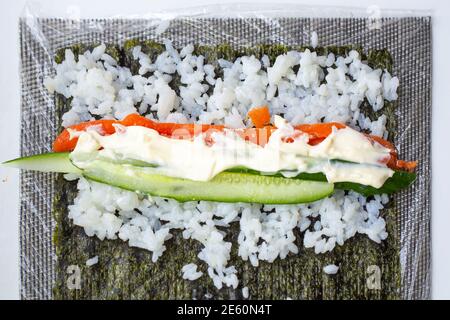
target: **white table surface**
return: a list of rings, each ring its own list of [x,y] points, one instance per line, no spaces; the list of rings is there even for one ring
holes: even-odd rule
[[[448,237],[450,222],[450,211],[446,201],[450,194],[449,186],[450,172],[447,168],[450,157],[449,131],[450,111],[450,88],[447,74],[450,70],[450,60],[448,56],[450,49],[450,2],[439,0],[315,0],[314,5],[349,6],[358,6],[364,8],[376,4],[382,11],[388,9],[409,9],[432,10],[433,20],[433,97],[432,150],[432,298],[437,299],[450,299],[450,249]],[[19,155],[20,105],[18,19],[23,11],[26,0],[2,0],[0,4],[0,29],[1,35],[0,64],[0,107],[3,111],[0,126],[0,161],[13,158]],[[19,240],[18,233],[19,219],[18,192],[19,188],[18,173],[14,170],[0,168],[0,299],[19,299]],[[67,12],[68,7],[79,7],[81,17],[103,17],[141,13],[154,11],[175,9],[186,6],[186,2],[181,0],[128,0],[124,1],[114,0],[40,0],[49,15],[59,15]],[[191,0],[188,5],[203,5],[213,3],[228,3],[239,2],[235,0],[205,1]],[[311,5],[312,1],[302,0],[283,0],[284,3],[291,3]],[[261,0],[246,0],[246,2],[261,2]]]

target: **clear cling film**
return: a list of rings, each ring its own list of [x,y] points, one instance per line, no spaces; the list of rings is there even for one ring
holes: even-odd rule
[[[124,63],[129,63],[132,45],[152,46],[169,40],[176,49],[192,44],[209,54],[215,54],[210,48],[249,53],[262,52],[273,58],[282,48],[309,48],[313,50],[344,50],[354,48],[363,52],[368,62],[387,70],[399,79],[398,99],[386,108],[389,139],[398,147],[400,159],[414,159],[418,161],[416,182],[408,189],[393,195],[386,213],[388,238],[375,249],[370,242],[358,237],[338,248],[334,254],[317,256],[302,248],[299,255],[274,263],[272,267],[262,266],[260,272],[244,262],[239,263],[239,275],[252,298],[297,298],[430,299],[431,236],[430,231],[431,209],[431,61],[432,53],[431,30],[431,13],[423,11],[381,11],[376,7],[359,9],[305,6],[265,5],[238,4],[234,5],[216,5],[162,12],[148,12],[125,15],[118,13],[109,17],[81,18],[82,8],[71,7],[59,13],[40,9],[35,5],[27,5],[19,22],[21,69],[21,156],[48,152],[61,128],[61,116],[70,106],[70,99],[48,93],[44,85],[44,78],[55,75],[55,61],[61,58],[63,49],[70,48],[75,52],[103,43],[117,51]],[[21,299],[82,298],[115,298],[98,292],[102,277],[94,272],[102,263],[102,255],[90,272],[81,264],[93,255],[93,248],[104,251],[122,262],[126,254],[128,273],[134,269],[145,254],[108,240],[101,242],[91,240],[76,228],[72,230],[64,217],[76,191],[74,185],[63,181],[62,177],[50,173],[22,172],[20,192]],[[195,283],[185,284],[179,273],[183,262],[175,252],[166,259],[174,271],[165,271],[157,264],[145,271],[154,275],[161,271],[165,276],[155,276],[157,285],[163,287],[173,280],[181,291],[190,292],[189,298],[213,297],[226,299],[241,298],[241,289],[222,289],[216,292]],[[91,274],[80,283],[91,287],[89,292],[67,288],[67,277],[77,271]],[[120,270],[110,277],[122,279],[118,288],[123,297],[143,298],[147,296],[128,293],[124,287],[136,285],[140,279],[125,280],[124,272]],[[320,266],[341,262],[338,274],[347,272],[347,276],[338,276],[325,281]],[[368,254],[367,261],[361,265],[362,273],[345,267],[345,260],[352,264],[361,254]],[[76,260],[68,250],[69,245],[74,245],[80,240],[76,256],[85,260]],[[162,298],[188,298],[168,291],[155,296]],[[190,247],[176,237],[172,246],[179,246],[186,250]],[[351,294],[339,295],[340,286],[345,286]],[[316,283],[307,294],[300,288]],[[191,252],[186,258],[196,257],[197,252]],[[382,283],[370,282],[378,277]],[[351,277],[353,271],[356,279],[342,279]],[[111,270],[119,266],[111,264]]]

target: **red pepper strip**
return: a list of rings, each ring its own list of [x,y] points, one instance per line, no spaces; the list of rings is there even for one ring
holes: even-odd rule
[[[263,107],[259,107],[251,109],[247,114],[256,128],[262,128],[270,123],[270,112],[267,106],[261,106]]]
[[[211,125],[189,124],[167,123],[157,122],[144,117],[137,114],[130,114],[119,123],[125,126],[141,126],[153,129],[162,135],[168,137],[178,139],[189,139],[201,133],[206,133],[207,137],[204,139],[207,141],[211,141],[210,135],[214,132],[222,131],[226,128],[222,125]]]
[[[71,126],[63,131],[56,139],[53,144],[53,152],[63,152],[72,151],[75,147],[78,140],[77,136],[70,137],[70,133],[69,130],[75,131],[84,131],[88,128],[94,126],[98,126],[98,129],[102,134],[107,135],[115,133],[115,128],[112,124],[119,124],[125,126],[141,126],[156,130],[162,135],[173,138],[190,138],[201,133],[207,132],[208,137],[213,131],[222,131],[225,127],[221,125],[208,125],[188,124],[166,123],[157,122],[139,115],[137,114],[130,114],[121,121],[113,120],[98,120],[80,123],[76,125]]]
[[[84,131],[90,127],[97,126],[99,131],[106,135],[113,134],[115,131],[113,124],[121,122],[114,120],[96,120],[94,121],[84,122],[74,125],[68,128],[74,131]],[[53,144],[53,152],[63,152],[70,151],[74,149],[78,140],[78,137],[74,137],[70,138],[70,133],[68,129],[64,129],[61,133],[55,140]]]
[[[378,136],[372,135],[367,134],[366,136],[373,142],[377,142],[384,147],[390,150],[390,157],[386,158],[382,163],[386,164],[389,168],[411,172],[417,167],[417,161],[410,161],[398,160],[398,153],[394,145],[390,142]],[[323,141],[326,137],[326,129],[322,131],[322,137],[314,137],[314,132],[309,132],[310,138],[308,143],[311,145],[316,145]],[[296,129],[303,130],[299,127],[304,126],[308,126],[306,125],[296,126]],[[342,124],[338,123],[341,128],[346,127]],[[331,132],[329,130],[329,135]],[[318,124],[313,125],[317,126]],[[305,130],[309,130],[308,128]],[[313,136],[311,139],[311,135]]]
[[[299,125],[295,126],[295,129],[299,130],[309,135],[310,141],[313,140],[325,139],[327,137],[332,133],[333,127],[336,127],[336,129],[342,129],[346,127],[344,124],[335,122],[330,122],[328,123],[306,124]]]
[[[267,143],[271,135],[276,129],[275,127],[271,126],[265,126],[261,128],[255,128],[237,129],[235,130],[239,135],[242,138],[246,141],[247,141],[263,146]]]
[[[395,166],[396,169],[407,171],[409,172],[413,172],[419,163],[416,161],[411,161],[397,160]]]
[[[370,135],[367,136],[373,141],[377,142],[383,146],[384,147],[390,150],[390,158],[385,160],[386,165],[391,168],[400,170],[404,170],[410,172],[414,171],[414,170],[417,166],[418,162],[416,161],[410,161],[398,160],[398,153],[394,145],[390,142],[378,136]]]

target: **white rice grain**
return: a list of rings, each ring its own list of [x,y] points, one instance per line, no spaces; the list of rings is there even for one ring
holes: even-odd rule
[[[199,278],[203,275],[203,273],[199,271],[197,271],[197,265],[192,263],[190,264],[188,264],[182,267],[182,270],[181,270],[183,274],[182,277],[187,280],[193,281]]]
[[[323,271],[327,274],[332,275],[337,273],[339,269],[339,267],[333,264],[332,264],[325,266],[323,269]]]
[[[86,261],[86,266],[90,267],[98,263],[98,256],[95,256],[91,258],[87,260]]]
[[[244,299],[248,299],[249,297],[249,288],[247,287],[243,287],[242,290],[242,294]]]
[[[314,49],[315,48],[318,46],[318,36],[317,32],[313,31],[311,34],[311,45]]]

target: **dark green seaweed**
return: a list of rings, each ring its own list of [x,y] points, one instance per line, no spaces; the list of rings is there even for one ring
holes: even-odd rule
[[[298,255],[290,255],[284,260],[277,259],[274,263],[261,262],[257,268],[237,256],[237,237],[240,225],[233,223],[226,239],[233,242],[232,257],[229,264],[236,266],[240,281],[238,289],[225,288],[218,290],[214,287],[210,278],[206,275],[193,282],[181,279],[181,269],[184,264],[195,262],[202,271],[206,271],[205,265],[196,258],[201,246],[197,241],[183,239],[178,231],[166,244],[167,250],[156,263],[151,263],[151,253],[142,249],[132,248],[120,240],[109,240],[101,241],[94,237],[88,237],[81,228],[74,226],[68,218],[68,207],[76,195],[76,182],[65,181],[60,174],[55,182],[56,196],[54,200],[54,215],[57,225],[54,235],[54,242],[58,258],[56,266],[57,275],[54,290],[54,299],[205,299],[211,296],[215,299],[233,299],[242,297],[241,288],[247,285],[252,299],[398,299],[400,291],[399,233],[396,224],[397,209],[393,201],[382,213],[387,223],[388,238],[379,245],[364,235],[357,235],[342,246],[338,246],[330,253],[316,255],[312,249],[304,249],[302,236],[298,231],[296,243],[299,248]],[[217,47],[197,46],[194,52],[204,54],[207,62],[217,66],[218,58],[233,59],[243,54],[268,55],[273,62],[277,55],[292,49],[282,45],[263,45],[236,50],[225,44]],[[110,45],[107,50],[114,52],[116,58],[136,73],[137,66],[131,57],[131,48],[140,44],[143,51],[154,57],[163,50],[162,45],[151,41],[132,40],[125,43],[123,49]],[[392,58],[387,50],[369,51],[367,55],[357,46],[317,48],[316,52],[345,54],[352,48],[358,49],[370,65],[388,69],[392,68]],[[382,113],[387,115],[389,135],[391,139],[395,136],[395,104],[389,103],[381,112],[371,114],[369,108],[365,111],[374,118]],[[80,289],[70,289],[67,284],[71,279],[71,266],[79,266],[81,279]],[[56,102],[59,118],[70,106],[70,101],[57,94]],[[330,262],[341,266],[337,275],[325,275],[321,269]],[[378,271],[381,278],[380,286],[367,286],[369,282]],[[96,265],[87,268],[84,261],[96,255],[100,258]],[[90,46],[74,46],[76,55]],[[54,59],[60,63],[64,58],[62,49]],[[176,77],[170,85],[176,86],[178,81]]]

